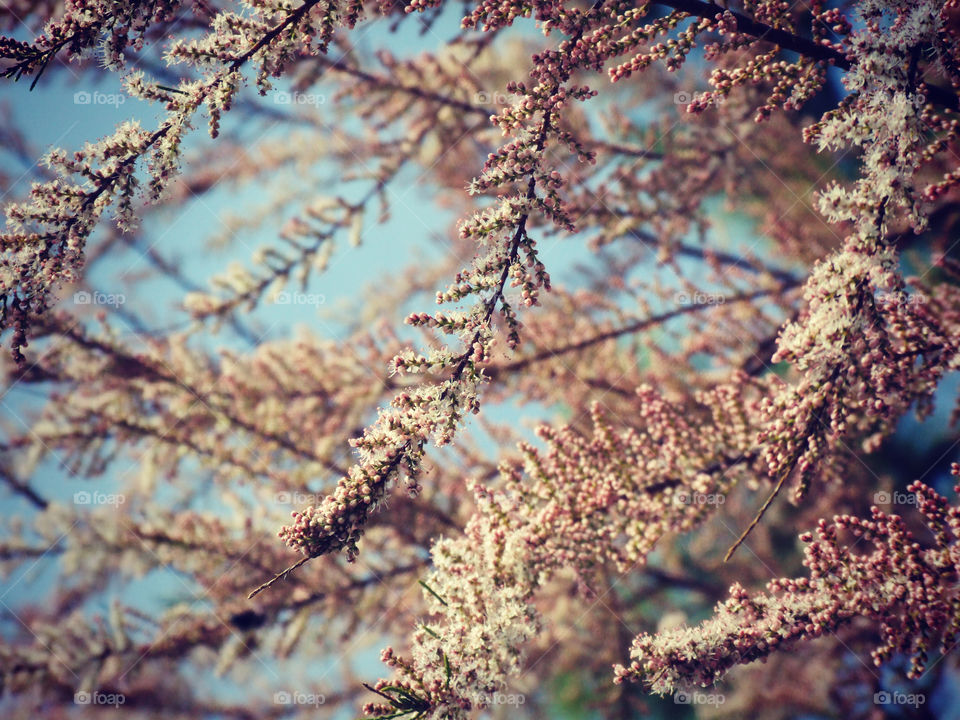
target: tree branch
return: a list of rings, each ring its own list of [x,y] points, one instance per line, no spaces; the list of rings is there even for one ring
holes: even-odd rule
[[[653,0],[653,4],[664,6],[698,17],[712,20],[721,14],[728,13],[735,18],[739,32],[797,53],[811,59],[832,64],[844,70],[850,70],[853,65],[847,56],[834,48],[765,24],[736,11],[727,9],[713,2],[704,2],[700,0]],[[928,99],[935,104],[954,110],[960,110],[960,99],[955,92],[947,88],[927,85],[926,92]]]

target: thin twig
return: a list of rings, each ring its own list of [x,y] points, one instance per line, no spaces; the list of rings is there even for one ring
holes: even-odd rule
[[[294,564],[288,567],[268,581],[259,586],[248,595],[248,599],[251,599],[261,592],[269,588],[280,580],[286,578],[287,575],[307,562],[312,559],[312,556],[306,555]]]
[[[724,558],[724,562],[728,562],[734,553],[752,531],[759,523],[763,516],[774,500],[778,495],[790,474],[789,470],[782,474],[774,489],[762,506],[750,524],[731,547],[727,552]]]

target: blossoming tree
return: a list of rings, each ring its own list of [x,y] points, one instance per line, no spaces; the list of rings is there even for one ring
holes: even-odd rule
[[[77,89],[80,104],[101,81],[157,120],[123,119],[112,133],[76,148],[37,149],[21,115],[5,114],[2,180],[7,200],[0,275],[4,416],[0,474],[10,506],[0,537],[0,561],[7,578],[0,676],[9,717],[271,717],[675,717],[682,708],[747,717],[876,717],[949,706],[960,624],[960,506],[954,493],[956,428],[949,410],[960,356],[960,6],[953,0],[743,0],[376,2],[326,0],[10,2],[0,9],[4,98]],[[410,184],[425,209],[406,234],[436,238],[355,302],[335,334],[321,320],[267,336],[256,313],[303,293],[322,293],[339,259],[359,247],[390,248]],[[179,258],[158,227],[204,198],[229,208],[205,248]],[[122,278],[175,287],[177,323],[157,323],[150,303],[117,303]],[[16,603],[6,595],[37,568],[47,571],[43,591]],[[187,271],[208,255],[225,266],[203,287]],[[117,274],[116,259],[133,257],[149,269],[135,279]],[[165,571],[174,600],[142,602]],[[383,646],[379,669],[364,652],[372,642]],[[91,279],[114,277],[108,296]]]

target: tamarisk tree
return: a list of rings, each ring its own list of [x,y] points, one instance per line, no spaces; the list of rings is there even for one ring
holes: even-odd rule
[[[0,8],[5,227],[0,235],[0,330],[4,344],[0,478],[5,492],[1,563],[0,705],[9,717],[279,718],[664,717],[946,717],[957,693],[960,609],[960,494],[956,392],[960,350],[960,8],[956,0],[731,0],[464,1],[258,0],[8,2]]]

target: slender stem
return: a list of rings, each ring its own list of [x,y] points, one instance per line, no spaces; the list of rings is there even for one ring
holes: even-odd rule
[[[271,587],[280,580],[284,579],[293,571],[312,559],[312,556],[307,555],[302,558],[269,580],[259,586],[248,594],[247,598],[251,599],[263,591]]]
[[[704,304],[695,304],[681,307],[636,321],[627,325],[598,334],[584,340],[555,348],[550,348],[506,364],[486,368],[486,375],[492,379],[501,374],[521,370],[537,362],[573,352],[581,351],[606,341],[645,330],[680,316],[696,313],[714,306]],[[795,277],[792,283],[787,283],[774,289],[759,290],[731,297],[725,299],[724,305],[751,301],[786,291],[801,284]]]

